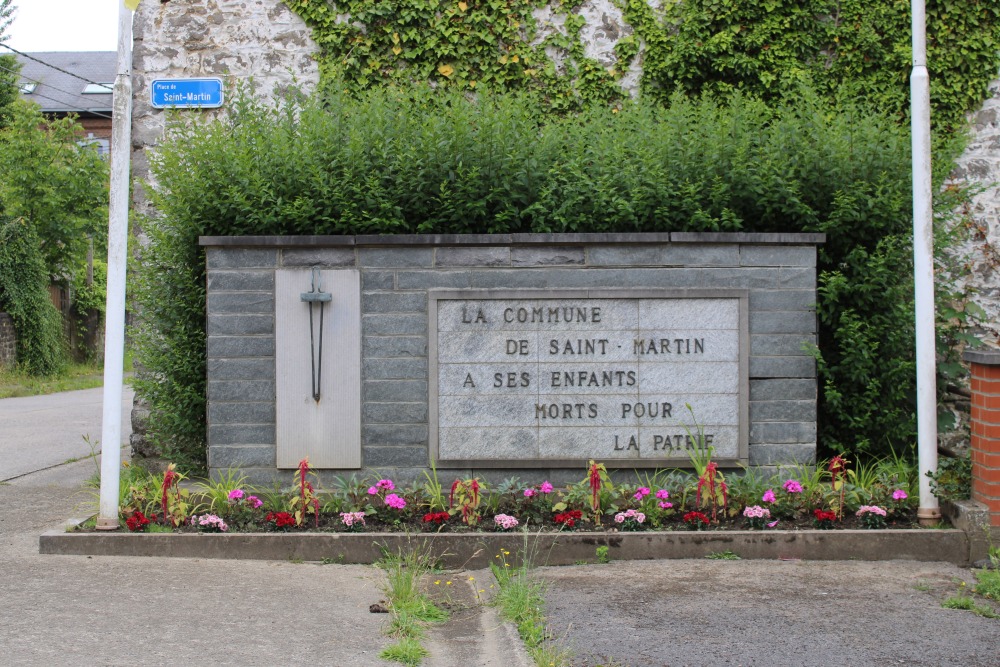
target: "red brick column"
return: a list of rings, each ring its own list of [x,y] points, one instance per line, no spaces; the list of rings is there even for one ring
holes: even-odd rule
[[[971,414],[972,499],[987,506],[990,512],[990,522],[992,526],[1000,526],[1000,351],[966,351],[962,357],[971,364],[971,389],[972,393]]]

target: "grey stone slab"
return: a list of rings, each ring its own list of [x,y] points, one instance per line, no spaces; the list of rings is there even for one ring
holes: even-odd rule
[[[670,237],[671,242],[680,243],[734,243],[757,244],[771,243],[778,244],[795,244],[812,245],[825,243],[826,235],[821,233],[758,233],[736,232],[671,232]]]
[[[963,352],[963,360],[971,363],[975,363],[986,366],[993,366],[1000,365],[1000,350],[974,350],[968,349]]]
[[[817,400],[817,383],[815,379],[750,379],[750,401],[787,400]]]
[[[365,381],[395,379],[426,380],[428,376],[428,363],[426,358],[396,358],[392,359],[364,359],[362,363],[362,376]]]
[[[740,264],[744,266],[793,266],[816,267],[816,248],[812,246],[745,246],[740,246]]]
[[[650,243],[666,243],[670,241],[671,235],[667,233],[516,233],[511,235],[511,242],[516,244],[533,245],[583,244]]]
[[[273,359],[209,359],[207,363],[207,376],[209,380],[256,380],[260,379],[273,381],[275,377],[275,363]]]
[[[751,422],[766,422],[770,421],[801,422],[815,421],[817,414],[816,402],[812,400],[795,401],[791,400],[777,400],[773,401],[750,401],[750,416]]]
[[[427,316],[422,314],[364,314],[361,319],[363,336],[390,335],[427,335]]]
[[[358,265],[364,267],[432,267],[434,262],[434,249],[422,247],[399,247],[395,248],[358,248]]]
[[[209,358],[230,357],[273,357],[275,350],[274,336],[207,336],[207,354]]]
[[[276,458],[275,447],[271,446],[210,446],[208,453],[209,467],[216,469],[240,469],[248,467],[274,467]]]
[[[221,292],[215,291],[207,295],[207,310],[209,314],[269,314],[274,312],[274,297],[272,292]]]
[[[439,267],[482,267],[511,266],[511,249],[507,247],[445,247],[436,249],[435,265]]]
[[[287,248],[282,250],[280,258],[281,266],[286,268],[303,267],[336,268],[354,267],[357,263],[355,249],[351,247],[343,247],[339,248]]]
[[[363,422],[367,424],[426,424],[428,420],[428,408],[427,403],[376,403],[366,402],[363,406]]]
[[[779,269],[779,286],[784,288],[795,289],[805,288],[812,289],[816,289],[816,272],[814,267],[784,267]]]
[[[804,443],[802,444],[751,444],[749,448],[749,464],[756,466],[780,466],[811,465],[816,462],[816,443]]]
[[[248,268],[273,268],[277,266],[278,254],[277,249],[245,248],[207,248],[206,253],[207,269]]]
[[[811,289],[755,289],[750,291],[749,302],[750,309],[754,311],[790,311],[805,310],[814,311],[817,301],[815,290]]]
[[[274,272],[270,270],[241,271],[225,270],[210,270],[207,274],[207,284],[209,292],[224,291],[272,291],[274,286]]]
[[[749,363],[749,377],[754,378],[772,378],[776,377],[805,378],[816,376],[816,366],[815,361],[812,357],[802,356],[794,357],[790,356],[758,357],[751,356]]]
[[[226,445],[268,445],[273,448],[276,441],[274,425],[247,425],[213,424],[208,427],[208,437],[211,447]]]
[[[738,266],[740,262],[739,247],[735,245],[709,245],[705,246],[683,245],[665,245],[618,246],[588,247],[587,252],[587,264],[593,266],[654,266]]]
[[[388,271],[375,271],[367,270],[362,272],[361,279],[361,289],[365,291],[384,290],[391,290],[395,288],[396,277],[394,272]]]
[[[356,237],[351,235],[302,235],[288,236],[266,235],[248,235],[244,236],[199,236],[199,244],[203,246],[236,247],[260,246],[267,247],[298,247],[331,246],[335,247],[346,246],[350,247],[356,245]]]
[[[402,290],[419,290],[456,288],[454,289],[468,288],[472,286],[472,272],[468,270],[416,271],[402,270],[394,274],[395,280],[395,288]],[[384,289],[393,289],[392,284]],[[364,289],[369,289],[365,284]]]
[[[427,296],[425,292],[390,292],[381,291],[377,292],[362,292],[361,303],[362,313],[368,314],[377,313],[424,313],[427,309]]]
[[[363,338],[362,350],[363,356],[367,358],[418,357],[426,357],[428,350],[427,338],[420,336],[368,336]]]
[[[763,334],[751,336],[750,354],[756,356],[784,356],[811,355],[810,350],[816,346],[816,336],[799,334]]]
[[[750,444],[783,444],[816,443],[816,422],[759,422],[751,424],[750,435]]]
[[[785,334],[812,334],[816,332],[817,320],[815,313],[799,311],[759,311],[750,313],[750,330],[753,335],[770,333]]]
[[[517,247],[511,248],[511,264],[516,267],[539,267],[550,266],[583,265],[586,260],[585,248],[565,246],[563,247]]]
[[[271,402],[226,402],[214,401],[208,405],[208,419],[210,424],[273,424],[275,420],[275,404]]]
[[[512,240],[511,235],[507,234],[388,234],[384,235],[356,235],[356,244],[360,246],[387,247],[454,246],[475,246],[479,245],[488,246],[509,245]]]
[[[396,445],[426,445],[428,438],[428,427],[424,425],[369,424],[364,424],[362,428],[362,444],[366,446],[373,445],[379,446]]]
[[[709,267],[681,270],[696,272],[699,279],[697,287],[747,289],[773,287],[780,283],[780,271],[783,269],[763,267]]]
[[[362,450],[364,464],[366,468],[380,468],[406,466],[427,466],[429,462],[427,447],[401,446],[365,446]]]
[[[206,330],[209,335],[247,335],[274,334],[274,315],[261,315],[209,314],[206,319]]]
[[[275,387],[272,381],[259,381],[240,380],[238,381],[213,381],[207,383],[207,394],[210,401],[273,401],[275,397]]]
[[[426,380],[383,380],[381,381],[364,381],[362,389],[363,400],[378,402],[382,401],[389,402],[393,401],[404,402],[428,402],[428,384]]]

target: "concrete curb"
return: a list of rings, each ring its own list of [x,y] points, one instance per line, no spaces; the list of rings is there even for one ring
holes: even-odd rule
[[[637,560],[699,558],[729,550],[745,559],[834,560],[878,560],[946,561],[963,567],[970,563],[970,541],[965,532],[957,529],[925,530],[894,530],[649,532],[633,533],[604,532],[574,533],[451,533],[423,534],[373,533],[294,533],[168,534],[93,533],[49,531],[39,537],[40,554],[174,557],[249,560],[295,560],[366,564],[379,560],[385,551],[426,549],[445,567],[485,568],[502,548],[514,555],[527,551],[535,565],[567,565],[597,561],[597,547],[607,547],[610,560]]]

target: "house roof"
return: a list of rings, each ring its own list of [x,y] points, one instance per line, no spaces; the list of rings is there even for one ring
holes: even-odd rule
[[[113,106],[110,86],[115,81],[117,52],[105,52],[35,52],[18,55],[18,60],[21,65],[20,83],[22,87],[22,98],[38,103],[44,113],[76,113],[82,115],[93,113],[110,114]],[[84,92],[88,87],[88,82],[110,85],[106,93],[101,87],[96,87],[97,92]],[[34,90],[28,94],[24,85],[35,84]]]

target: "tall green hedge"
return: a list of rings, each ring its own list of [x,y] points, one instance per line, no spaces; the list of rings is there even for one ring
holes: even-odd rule
[[[48,274],[42,254],[40,241],[33,227],[20,218],[0,217],[0,310],[8,313],[12,318],[17,338],[16,356],[18,365],[32,375],[52,375],[62,370],[67,360],[62,331],[62,317],[50,300]]]
[[[151,166],[159,187],[152,196],[162,217],[146,222],[150,243],[144,252],[138,290],[143,316],[137,356],[150,375],[138,384],[153,405],[152,428],[167,442],[171,456],[196,463],[204,459],[204,260],[196,241],[199,235],[280,234],[741,231],[826,232],[829,241],[820,249],[821,441],[831,449],[878,452],[907,445],[913,434],[912,324],[909,306],[910,175],[908,133],[883,115],[849,104],[833,108],[804,89],[795,104],[772,107],[739,95],[727,101],[673,97],[668,104],[628,103],[620,112],[594,107],[574,117],[544,121],[529,97],[480,95],[474,102],[459,94],[406,88],[265,107],[245,94],[237,95],[227,121],[172,125]]]

